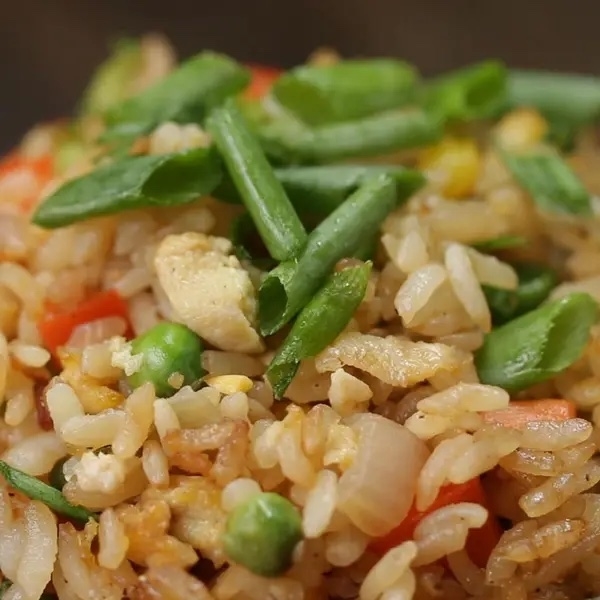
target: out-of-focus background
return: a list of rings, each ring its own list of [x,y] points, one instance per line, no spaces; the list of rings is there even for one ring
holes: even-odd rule
[[[0,21],[0,151],[6,151],[33,122],[70,114],[92,70],[105,57],[109,42],[123,35],[135,35],[150,31],[164,32],[173,42],[182,58],[206,48],[223,51],[243,60],[289,66],[301,62],[317,46],[333,46],[345,55],[392,55],[414,62],[426,76],[487,57],[503,58],[510,66],[556,69],[600,74],[600,39],[598,33],[599,2],[584,0],[329,0],[219,0],[212,2],[193,0],[15,0],[2,2],[2,17]]]

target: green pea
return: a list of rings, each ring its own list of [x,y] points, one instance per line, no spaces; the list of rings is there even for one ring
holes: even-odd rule
[[[226,555],[233,561],[244,566],[254,573],[266,577],[274,577],[283,573],[292,565],[292,555],[295,547],[302,539],[302,526],[301,515],[295,506],[286,499],[275,493],[261,493],[239,506],[229,515],[223,540]]]
[[[57,461],[50,472],[49,477],[49,482],[51,486],[60,491],[62,491],[63,487],[66,485],[67,481],[65,477],[63,468],[65,463],[69,458],[68,456],[62,458]]]
[[[501,325],[536,308],[547,299],[552,289],[557,285],[558,279],[556,274],[551,269],[540,265],[523,263],[514,266],[520,280],[516,290],[503,290],[489,286],[482,286],[492,315],[494,325]]]
[[[198,381],[205,373],[201,363],[203,348],[203,342],[197,335],[184,325],[173,323],[165,322],[157,325],[142,335],[134,339],[132,343],[132,350],[134,354],[141,354],[143,358],[141,369],[127,378],[131,388],[136,388],[147,382],[152,382],[159,397],[169,397],[177,390],[169,382],[169,378],[176,373],[183,375],[183,385],[190,385]]]

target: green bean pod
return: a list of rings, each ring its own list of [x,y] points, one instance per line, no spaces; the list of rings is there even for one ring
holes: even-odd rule
[[[229,175],[253,220],[271,256],[277,260],[286,260],[298,254],[306,242],[306,232],[282,186],[276,177],[260,146],[233,100],[212,111],[207,121],[207,126],[226,165]]]
[[[337,209],[326,218],[310,235],[304,250],[297,260],[283,262],[267,275],[259,291],[259,319],[262,335],[271,335],[280,329],[296,315],[310,300],[313,295],[323,283],[337,262],[342,258],[352,256],[363,244],[365,239],[370,239],[377,232],[382,221],[397,205],[396,187],[392,178],[387,175],[380,175],[369,179]]]
[[[411,66],[401,61],[389,59],[371,59],[367,60],[347,60],[326,66],[306,65],[298,67],[282,75],[274,84],[272,94],[279,103],[309,125],[315,126],[367,117],[376,113],[402,106],[414,98],[418,76],[416,70]]]
[[[302,360],[316,355],[341,334],[360,304],[365,294],[371,269],[371,263],[366,263],[360,266],[347,268],[331,275],[325,284],[299,314],[286,338],[268,367],[266,375],[273,389],[276,398],[281,398],[292,380]]]

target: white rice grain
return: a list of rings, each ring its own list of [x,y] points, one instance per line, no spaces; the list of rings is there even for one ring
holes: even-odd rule
[[[331,405],[334,410],[343,417],[348,416],[356,412],[361,412],[368,408],[368,402],[372,398],[373,394],[369,386],[361,380],[348,373],[343,369],[338,369],[331,374],[331,383],[328,396]]]
[[[223,489],[221,495],[221,507],[226,512],[230,512],[237,507],[262,491],[259,484],[255,480],[248,478],[238,478],[227,484]]]
[[[471,262],[473,270],[479,282],[491,286],[502,289],[511,290],[516,289],[518,285],[518,276],[513,267],[508,264],[501,261],[493,255],[481,253],[472,248],[467,248],[467,252]]]
[[[50,353],[45,349],[41,347],[21,342],[17,340],[12,340],[9,345],[9,351],[13,358],[26,367],[39,368],[43,367],[50,359]]]
[[[120,522],[115,512],[112,508],[108,508],[101,513],[99,521],[98,536],[99,547],[98,556],[98,564],[102,567],[109,569],[117,569],[125,558],[129,545],[129,541],[126,534],[124,525]]]
[[[246,420],[248,417],[249,406],[247,393],[239,392],[238,392],[224,396],[221,400],[220,407],[221,414],[225,418]]]
[[[417,545],[411,541],[407,541],[387,552],[368,573],[360,588],[359,596],[360,600],[377,600],[385,591],[389,589],[401,580],[405,573],[410,569],[410,565],[417,555]]]
[[[256,357],[234,352],[228,352],[213,350],[205,350],[202,355],[202,367],[212,376],[227,375],[234,374],[243,375],[249,377],[257,377],[264,373],[265,367],[263,363]]]
[[[110,409],[95,415],[90,415],[76,416],[71,418],[62,425],[60,429],[60,435],[65,442],[74,446],[82,448],[98,448],[105,446],[112,445],[115,438],[124,424],[126,415],[123,411],[119,410]]]
[[[195,392],[190,386],[185,386],[178,391],[172,396],[166,400],[175,413],[182,428],[198,428],[208,424],[219,422],[221,419],[221,413],[219,405],[221,396],[217,390],[207,386]]]
[[[148,435],[154,419],[154,402],[156,398],[153,385],[149,383],[145,383],[134,390],[132,394],[126,398],[124,405],[126,416],[122,429],[118,432],[113,441],[112,448],[115,455],[121,458],[133,457],[142,446]]]
[[[160,443],[155,440],[149,440],[143,445],[142,460],[142,464],[143,470],[148,480],[153,486],[160,487],[166,487],[169,483],[169,468],[168,459]]]
[[[142,292],[130,298],[128,304],[129,310],[128,312],[132,328],[136,335],[141,335],[156,325],[160,322],[156,301],[150,293]]]
[[[85,348],[93,344],[98,344],[114,337],[125,335],[128,326],[125,318],[114,316],[98,319],[76,326],[73,330],[68,340],[65,345],[70,348]]]
[[[46,401],[48,409],[56,430],[60,431],[65,424],[70,420],[74,418],[82,418],[85,413],[82,405],[72,387],[67,384],[55,379],[47,389],[45,393]]]
[[[64,443],[53,430],[39,433],[26,437],[9,448],[2,455],[2,459],[11,466],[15,468],[37,477],[49,473],[56,462],[66,455],[67,451]]]
[[[445,254],[445,264],[453,290],[459,300],[475,324],[485,332],[489,332],[491,328],[491,317],[485,296],[480,286],[468,253],[464,246],[453,243],[448,245]]]
[[[326,544],[326,558],[329,563],[337,567],[347,567],[359,560],[367,548],[371,538],[349,522],[346,522],[344,527],[339,530],[326,534],[325,538]]]
[[[435,263],[431,263],[410,274],[406,280],[401,286],[394,299],[394,305],[398,314],[401,316],[403,321],[406,326],[410,326],[418,312],[429,302],[435,293],[444,283],[447,279],[447,273],[443,266]]]
[[[161,440],[170,431],[179,430],[181,427],[177,414],[169,402],[164,399],[157,399],[154,403],[154,424]]]
[[[8,375],[9,372],[10,360],[7,341],[5,336],[0,330],[0,404],[5,398],[5,394]]]
[[[29,598],[38,598],[44,590],[51,578],[53,568],[57,553],[57,525],[56,518],[50,509],[40,501],[31,501],[26,507],[24,516],[26,536],[15,580],[23,589]]]
[[[317,538],[326,530],[335,511],[337,500],[337,475],[332,471],[326,469],[319,472],[314,485],[308,494],[305,501],[302,515],[303,517],[303,530],[306,538]]]
[[[32,387],[27,387],[14,394],[7,398],[4,420],[7,425],[14,427],[21,425],[33,411],[35,407],[35,402]]]

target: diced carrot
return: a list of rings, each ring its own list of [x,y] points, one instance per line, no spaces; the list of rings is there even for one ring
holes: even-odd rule
[[[20,203],[21,208],[27,212],[36,201],[37,197],[44,187],[52,178],[54,174],[53,158],[49,155],[45,155],[34,159],[25,158],[16,152],[12,152],[0,161],[0,180],[5,177],[16,174],[21,171],[25,172],[29,172],[34,176],[36,190],[31,197],[24,198]]]
[[[245,65],[250,69],[252,78],[249,85],[244,92],[244,98],[258,100],[265,96],[270,90],[274,82],[278,79],[282,72],[282,70],[272,67],[253,64]]]
[[[50,309],[38,324],[38,328],[44,344],[49,351],[56,355],[57,349],[65,344],[69,339],[75,327],[106,317],[117,316],[128,320],[128,311],[127,302],[114,290],[106,290],[93,295],[69,312],[54,312]]]
[[[372,542],[371,547],[375,552],[382,555],[390,549],[405,541],[413,539],[415,529],[422,519],[436,510],[443,507],[463,502],[477,503],[485,507],[487,506],[487,500],[479,478],[475,478],[463,484],[450,484],[442,487],[434,503],[425,511],[418,511],[414,504],[405,518],[397,527],[385,536]],[[499,540],[502,532],[497,520],[490,514],[487,521],[481,528],[471,530],[468,537],[466,549],[471,559],[476,564],[481,567],[485,566],[490,553]]]
[[[494,411],[489,411],[482,413],[483,418],[486,423],[502,425],[506,427],[519,428],[533,421],[561,421],[576,417],[576,407],[574,403],[570,401],[561,399],[540,399],[537,400],[511,401],[507,408]]]

